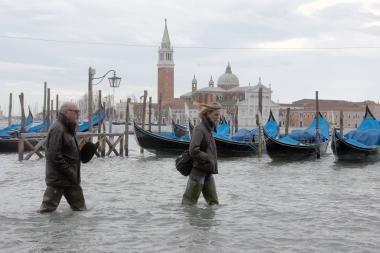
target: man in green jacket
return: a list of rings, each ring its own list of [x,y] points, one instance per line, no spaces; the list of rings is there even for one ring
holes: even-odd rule
[[[86,208],[85,202],[82,189],[80,185],[80,151],[75,137],[79,110],[77,105],[68,101],[62,105],[59,112],[58,119],[53,123],[49,129],[46,144],[46,176],[45,180],[47,187],[45,191],[40,209],[40,213],[54,211],[58,206],[63,195],[73,210],[78,211],[85,210]]]

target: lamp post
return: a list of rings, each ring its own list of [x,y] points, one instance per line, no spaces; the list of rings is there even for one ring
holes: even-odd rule
[[[112,88],[116,88],[120,87],[121,77],[117,77],[116,75],[116,71],[114,70],[110,70],[108,71],[103,75],[99,77],[95,77],[96,71],[93,67],[89,67],[88,92],[88,115],[89,131],[91,134],[92,130],[92,106],[93,100],[92,93],[92,86],[100,84],[109,73],[113,72],[113,77],[108,77],[111,89]],[[94,80],[99,80],[96,84],[92,84]]]

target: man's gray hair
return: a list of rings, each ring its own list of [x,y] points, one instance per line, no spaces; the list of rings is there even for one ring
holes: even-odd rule
[[[62,113],[63,114],[67,112],[73,105],[76,106],[73,102],[66,102],[62,104],[60,108],[59,113]]]

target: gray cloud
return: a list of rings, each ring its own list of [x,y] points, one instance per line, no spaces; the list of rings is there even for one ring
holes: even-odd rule
[[[240,1],[215,0],[209,1],[124,1],[120,0],[108,1],[38,1],[20,0],[16,2],[2,0],[0,4],[0,36],[30,37],[58,40],[54,42],[13,39],[0,37],[1,56],[0,61],[0,86],[6,88],[0,95],[0,106],[4,107],[7,103],[9,92],[25,92],[26,99],[32,104],[42,101],[43,82],[47,81],[53,93],[60,93],[67,98],[77,98],[87,90],[87,73],[89,65],[95,67],[100,75],[113,67],[123,79],[116,99],[125,98],[131,94],[141,95],[146,88],[155,101],[157,76],[157,52],[164,28],[163,18],[167,18],[170,36],[175,52],[175,94],[179,95],[190,90],[193,73],[197,75],[200,86],[206,86],[211,74],[215,80],[224,72],[227,62],[231,62],[232,70],[239,78],[242,86],[257,82],[260,75],[266,84],[271,83],[274,92],[273,99],[287,102],[306,97],[313,97],[315,90],[319,90],[321,98],[356,100],[370,99],[378,101],[380,92],[378,76],[380,49],[311,50],[293,49],[298,47],[327,48],[357,46],[380,46],[379,30],[380,6],[374,1],[287,1],[283,0],[257,1],[244,0]],[[230,48],[289,47],[293,50],[279,50],[273,49],[229,50],[182,48],[184,46],[201,46],[215,48],[226,47]],[[112,45],[95,45],[83,43],[62,43],[57,41],[75,41],[104,42]],[[105,81],[99,87],[106,93],[112,93]],[[144,45],[149,47],[131,47],[113,45],[117,44]]]

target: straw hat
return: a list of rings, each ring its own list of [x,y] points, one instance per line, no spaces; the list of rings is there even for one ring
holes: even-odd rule
[[[81,148],[80,152],[81,160],[83,163],[86,163],[90,161],[96,152],[97,148],[98,150],[99,142],[98,142],[95,144],[91,142],[88,142]]]

